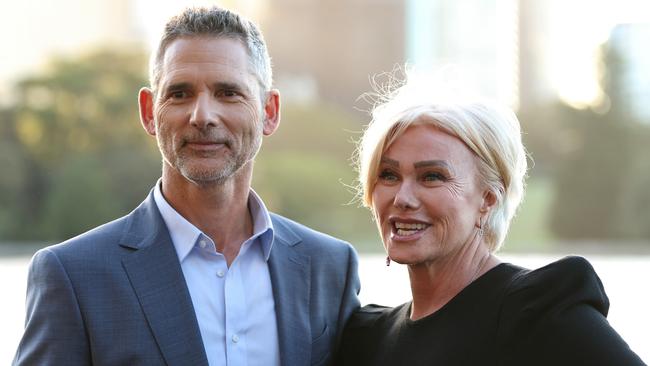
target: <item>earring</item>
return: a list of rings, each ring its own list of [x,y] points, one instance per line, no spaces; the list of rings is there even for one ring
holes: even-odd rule
[[[479,229],[478,233],[481,238],[484,234],[483,225],[483,217],[481,216],[479,220]]]
[[[386,259],[386,266],[390,266],[391,260],[389,256],[387,256]]]

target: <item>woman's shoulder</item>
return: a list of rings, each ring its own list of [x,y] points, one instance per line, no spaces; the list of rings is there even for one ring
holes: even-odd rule
[[[401,312],[407,310],[410,303],[406,303],[395,307],[391,307],[374,304],[369,304],[362,307],[352,314],[352,315],[346,326],[349,330],[356,329],[365,329],[379,327],[383,324],[386,324],[392,320],[396,320]]]
[[[591,264],[584,257],[574,256],[568,256],[535,270],[518,272],[514,277],[507,291],[507,298],[518,307],[525,306],[529,309],[549,310],[553,308],[561,309],[576,303],[587,303],[606,316],[609,308],[609,301],[601,281]]]
[[[643,365],[639,358],[632,352],[624,341],[609,324],[606,319],[609,303],[601,281],[589,262],[585,258],[570,256],[535,270],[523,270],[516,273],[509,285],[502,303],[499,318],[498,334],[503,364],[558,365],[574,365],[578,364],[601,365],[623,364],[628,365]]]

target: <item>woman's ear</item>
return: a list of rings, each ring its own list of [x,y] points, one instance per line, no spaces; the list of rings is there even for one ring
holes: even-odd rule
[[[477,222],[475,224],[476,228],[482,229],[484,222],[484,218],[490,210],[496,203],[496,196],[491,190],[486,190],[483,194],[481,205],[479,208],[479,214],[477,218]]]
[[[490,190],[486,190],[483,195],[481,207],[480,208],[480,212],[484,214],[488,212],[496,203],[496,195]]]

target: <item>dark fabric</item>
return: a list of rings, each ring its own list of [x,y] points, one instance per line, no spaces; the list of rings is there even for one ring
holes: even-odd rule
[[[441,365],[445,366],[492,365],[516,366],[531,365],[575,366],[580,365],[645,365],[610,326],[606,319],[609,303],[601,282],[589,263],[581,257],[568,257],[534,271],[505,263],[498,265],[468,286],[437,312],[416,321],[409,320],[411,302],[392,308],[369,305],[356,312],[347,325],[337,365]]]

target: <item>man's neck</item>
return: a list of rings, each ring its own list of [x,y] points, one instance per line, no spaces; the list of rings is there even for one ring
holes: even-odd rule
[[[198,184],[190,181],[168,166],[163,169],[162,188],[163,195],[170,205],[181,215],[214,241],[217,251],[224,255],[229,265],[234,261],[243,242],[251,236],[253,231],[252,218],[248,208],[248,201],[252,171],[252,165],[247,165],[225,182],[218,184],[214,183]]]

